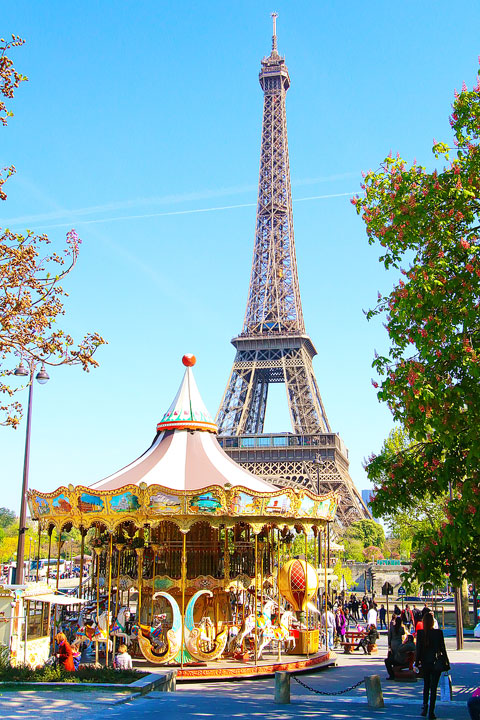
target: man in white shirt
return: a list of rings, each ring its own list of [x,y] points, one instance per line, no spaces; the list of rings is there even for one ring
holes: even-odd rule
[[[326,620],[325,617],[325,610],[321,616],[321,626],[323,630],[327,625],[327,635],[328,649],[333,650],[334,645],[333,640],[335,625],[335,617],[329,608],[327,611]]]
[[[377,611],[373,602],[370,602],[369,609],[367,615],[367,625],[373,625],[376,629],[377,623]]]

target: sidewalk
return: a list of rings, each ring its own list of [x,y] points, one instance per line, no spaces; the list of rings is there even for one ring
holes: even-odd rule
[[[385,702],[385,709],[375,711],[367,706],[364,685],[339,696],[331,695],[326,697],[313,694],[291,679],[291,705],[275,705],[274,700],[274,679],[197,684],[179,684],[177,693],[156,692],[123,704],[113,705],[111,696],[100,693],[65,693],[25,691],[3,694],[0,698],[0,715],[3,720],[59,718],[66,713],[80,720],[145,720],[146,715],[151,720],[209,720],[285,720],[292,717],[307,720],[321,718],[370,720],[373,716],[390,720],[410,720],[419,717],[423,686],[422,680],[415,683],[400,683],[388,680],[383,662],[386,652],[386,639],[384,635],[380,638],[378,655],[366,656],[357,652],[350,655],[338,653],[338,667],[310,674],[301,674],[300,679],[312,688],[326,692],[338,692],[372,674],[380,674]],[[447,646],[451,663],[454,688],[454,703],[437,703],[436,713],[439,720],[469,720],[465,702],[476,687],[480,687],[480,640],[466,639],[464,651],[455,652],[455,638],[447,638]]]

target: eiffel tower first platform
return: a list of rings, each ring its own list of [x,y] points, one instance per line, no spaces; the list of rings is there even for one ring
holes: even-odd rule
[[[258,197],[254,251],[247,308],[242,333],[232,340],[236,353],[232,371],[216,420],[219,427],[219,442],[230,457],[255,474],[279,486],[307,487],[320,494],[334,489],[341,497],[337,517],[342,526],[371,516],[349,474],[348,452],[339,435],[331,430],[314,374],[312,360],[318,352],[305,330],[300,295],[295,250],[285,102],[290,79],[284,58],[277,52],[276,17],[273,13],[272,53],[262,60],[259,79],[264,95],[263,119]],[[293,433],[263,434],[269,383],[285,383]]]

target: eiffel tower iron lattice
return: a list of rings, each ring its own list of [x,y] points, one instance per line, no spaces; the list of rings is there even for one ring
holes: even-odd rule
[[[337,434],[332,433],[314,374],[312,359],[318,353],[305,330],[300,294],[295,250],[285,100],[291,80],[284,59],[277,53],[276,16],[274,12],[272,47],[270,55],[262,60],[259,79],[264,95],[264,101],[255,241],[248,299],[242,333],[231,341],[237,351],[232,371],[216,420],[219,427],[219,442],[231,457],[254,473],[280,486],[304,486],[318,492],[336,491],[340,496],[338,518],[345,526],[358,519],[371,517],[348,472],[347,450]],[[268,435],[263,433],[269,383],[285,383],[293,434]]]

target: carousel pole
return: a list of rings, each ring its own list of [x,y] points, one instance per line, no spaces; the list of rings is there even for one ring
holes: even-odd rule
[[[53,530],[53,526],[49,526],[47,532],[49,536],[48,553],[47,568],[47,572],[46,581],[49,585],[50,571],[51,549],[52,539]]]
[[[152,590],[150,612],[150,624],[153,624],[154,612],[154,596],[155,592],[156,572],[156,567],[157,553],[158,545],[152,545],[153,555],[153,561],[152,584]]]
[[[37,559],[36,578],[36,582],[40,581],[39,580],[39,566],[40,562],[41,546],[41,524],[39,519],[38,524],[38,546]]]
[[[327,546],[326,555],[327,563],[327,567],[330,568],[330,523],[331,522],[327,521]],[[330,591],[330,586],[329,589]]]
[[[258,663],[257,649],[258,637],[257,599],[258,591],[258,536],[259,535],[255,534],[255,575],[255,579],[254,612],[254,618],[255,622],[254,631],[254,653],[255,667]]]
[[[277,589],[277,622],[280,631],[280,622],[281,618],[280,613],[280,588],[279,584],[280,562],[280,530],[281,529],[277,528]],[[281,662],[281,642],[279,638],[277,645],[277,650],[278,662]]]
[[[307,660],[309,656],[309,619],[308,596],[308,542],[307,533],[305,529],[304,532],[305,554],[305,597],[304,601],[306,612],[306,628],[307,650]]]
[[[84,569],[84,551],[85,531],[83,527],[81,529],[81,551],[79,580],[78,596],[80,600],[82,597],[83,571]]]
[[[182,542],[181,578],[181,608],[182,616],[181,639],[181,669],[183,669],[184,657],[185,626],[184,624],[185,616],[185,596],[186,574],[187,567],[186,546],[186,533],[183,533]]]
[[[324,584],[324,593],[325,601],[324,605],[325,611],[325,647],[328,652],[328,607],[327,582],[327,534],[324,529]]]
[[[56,578],[56,590],[58,593],[59,583],[59,576],[60,556],[62,544],[61,539],[61,530],[58,535],[58,546],[57,557]],[[56,616],[56,611],[55,613],[55,618]]]
[[[121,558],[121,554],[123,547],[123,543],[116,543],[115,547],[117,551],[117,569],[116,592],[115,620],[117,619],[120,607],[120,572]],[[115,657],[116,645],[116,635],[113,636],[113,642],[112,657]]]
[[[109,570],[108,581],[107,611],[106,641],[106,667],[108,667],[109,647],[110,623],[111,598],[112,580],[112,570],[113,548],[113,534],[110,534],[110,539],[108,561]]]
[[[260,602],[260,610],[263,615],[263,601],[264,579],[264,557],[265,543],[262,541],[260,544]]]
[[[98,628],[99,617],[100,613],[99,603],[100,585],[99,581],[100,577],[100,555],[103,549],[99,547],[94,548],[97,557],[96,564],[96,624]],[[95,638],[95,659],[97,665],[99,658],[98,651],[98,638]]]
[[[137,603],[137,616],[138,626],[141,622],[142,598],[143,571],[143,558],[144,548],[135,548],[137,556],[137,583],[138,587],[137,590],[138,594]]]
[[[317,586],[316,602],[317,610],[319,606],[318,599],[318,594],[320,585],[318,576],[319,570],[319,551],[320,543],[318,533],[319,535],[318,527],[316,527],[317,534],[315,538],[314,549],[314,562],[316,570],[317,580],[318,585]]]

